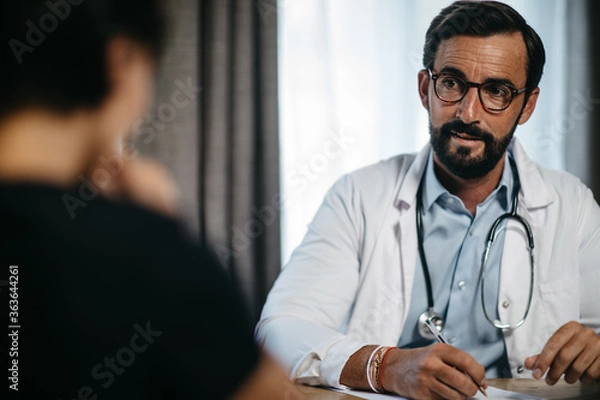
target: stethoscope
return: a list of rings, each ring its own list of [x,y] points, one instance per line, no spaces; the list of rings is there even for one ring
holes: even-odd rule
[[[484,253],[482,259],[480,274],[481,288],[481,301],[484,314],[489,323],[498,329],[515,329],[522,325],[525,321],[529,312],[533,295],[534,267],[534,256],[533,252],[534,244],[534,240],[531,228],[528,222],[518,214],[518,194],[520,190],[520,180],[514,160],[509,156],[509,161],[514,181],[511,211],[498,217],[493,224],[487,236],[487,241]],[[490,251],[494,240],[500,231],[498,228],[503,221],[513,219],[521,224],[527,235],[530,259],[530,288],[527,306],[523,316],[517,323],[504,323],[497,319],[492,319],[486,310],[484,289],[485,285],[486,267]],[[444,329],[445,322],[442,316],[434,311],[434,301],[431,280],[426,259],[423,245],[422,218],[422,192],[423,180],[422,178],[417,193],[416,224],[418,239],[418,248],[424,275],[426,286],[428,302],[428,309],[420,315],[418,323],[418,329],[419,333],[423,338],[433,340],[435,337],[427,326],[426,320],[430,320],[440,332]]]

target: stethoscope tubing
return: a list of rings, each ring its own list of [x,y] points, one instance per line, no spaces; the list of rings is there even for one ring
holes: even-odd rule
[[[510,212],[502,215],[494,221],[487,236],[480,272],[481,290],[481,299],[484,315],[488,322],[498,329],[515,329],[521,326],[525,321],[529,313],[533,295],[534,277],[535,266],[533,248],[534,250],[534,239],[531,227],[527,220],[518,214],[518,196],[520,189],[520,180],[516,165],[513,159],[509,156],[509,161],[514,180],[512,202]],[[505,220],[512,220],[516,221],[522,225],[527,235],[527,240],[529,249],[530,271],[530,287],[527,306],[524,315],[518,322],[511,324],[502,323],[501,321],[490,318],[486,308],[484,291],[487,262],[492,245],[499,231],[500,224]],[[434,301],[432,285],[423,245],[422,197],[422,188],[424,179],[422,178],[417,191],[416,222],[418,241],[418,248],[422,266],[426,286],[428,302],[428,310],[423,313],[419,320],[419,331],[424,338],[432,339],[434,335],[427,334],[428,330],[426,326],[422,326],[425,320],[432,317],[438,319],[437,324],[439,331],[443,330],[444,324],[443,318],[438,314],[434,312]]]

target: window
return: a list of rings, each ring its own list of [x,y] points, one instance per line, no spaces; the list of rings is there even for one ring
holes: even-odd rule
[[[434,16],[452,1],[440,0],[280,0],[279,23],[281,162],[282,189],[285,201],[282,208],[282,263],[287,262],[292,251],[300,242],[327,189],[344,173],[400,153],[418,151],[428,140],[427,114],[420,104],[417,92],[417,73],[421,68],[422,47],[426,29]],[[571,128],[566,103],[578,93],[567,89],[567,7],[571,7],[566,0],[505,1],[518,10],[542,37],[547,53],[545,72],[540,85],[541,95],[533,117],[517,130],[517,135],[530,155],[545,166],[565,170],[564,136]]]

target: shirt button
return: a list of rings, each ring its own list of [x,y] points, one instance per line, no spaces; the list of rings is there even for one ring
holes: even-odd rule
[[[511,305],[510,304],[508,301],[504,301],[503,303],[502,301],[502,307],[506,309],[507,308]]]
[[[464,290],[466,286],[466,282],[464,281],[459,281],[457,285],[460,290]]]
[[[517,368],[517,373],[521,374],[522,372],[523,374],[524,369],[523,365],[519,365]]]

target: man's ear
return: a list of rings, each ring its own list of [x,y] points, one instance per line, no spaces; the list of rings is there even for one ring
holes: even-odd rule
[[[419,94],[423,107],[427,110],[429,110],[429,104],[428,100],[429,94],[429,83],[430,79],[427,70],[421,70],[418,74],[418,88]]]
[[[528,121],[532,114],[535,108],[540,91],[539,87],[536,87],[531,93],[528,98],[526,103],[521,113],[518,123],[519,125],[523,124]]]

